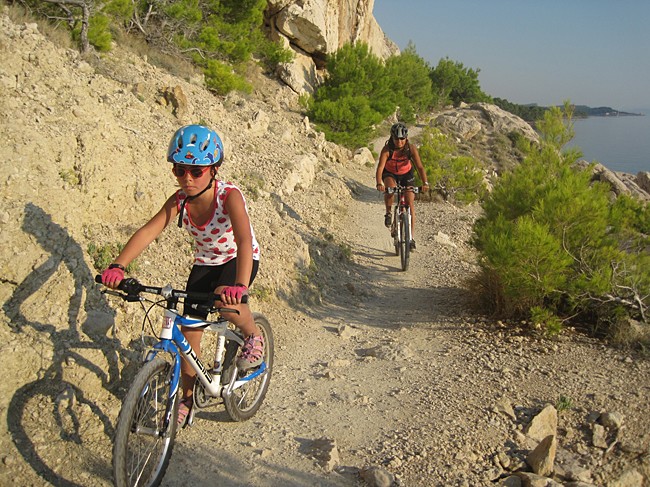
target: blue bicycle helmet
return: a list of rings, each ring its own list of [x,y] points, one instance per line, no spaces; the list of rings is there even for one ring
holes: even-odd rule
[[[405,124],[401,122],[396,122],[398,123],[393,124],[390,131],[391,135],[395,138],[407,138],[408,136],[408,130]]]
[[[185,126],[178,129],[171,139],[167,153],[167,161],[178,164],[204,166],[213,165],[218,168],[222,163],[224,156],[223,144],[216,132],[204,126],[195,124]]]

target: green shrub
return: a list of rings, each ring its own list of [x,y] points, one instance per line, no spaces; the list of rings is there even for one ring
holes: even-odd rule
[[[363,43],[354,44],[346,44],[327,58],[328,77],[308,102],[308,116],[325,135],[328,140],[353,148],[365,146],[372,133],[374,125],[380,122],[396,109],[386,70],[380,59],[371,53],[367,45]]]
[[[81,177],[79,172],[75,167],[70,169],[63,169],[59,171],[59,175],[63,181],[67,183],[72,186],[76,186],[81,184]]]
[[[530,311],[530,319],[535,327],[542,329],[545,335],[550,336],[558,335],[562,331],[563,325],[562,321],[549,310],[538,306],[533,306]]]
[[[458,105],[462,102],[472,103],[482,101],[491,101],[490,97],[481,91],[478,79],[479,69],[465,68],[462,63],[443,57],[435,68],[431,68],[429,74],[431,81],[434,99],[440,107],[449,104]]]
[[[556,410],[560,413],[566,410],[569,410],[574,408],[574,404],[572,399],[568,396],[562,395],[561,394],[556,405]]]
[[[508,132],[507,136],[516,150],[525,155],[529,154],[531,151],[531,141],[520,132],[516,131],[513,131],[509,133]]]
[[[544,323],[547,331],[552,334],[561,331],[561,322],[572,317],[590,323],[593,328],[610,328],[626,315],[644,320],[650,298],[650,257],[647,251],[648,205],[625,197],[611,203],[608,186],[590,183],[590,172],[575,169],[573,164],[579,155],[579,150],[561,151],[562,145],[569,141],[571,132],[571,107],[566,103],[564,113],[558,107],[546,111],[541,126],[541,146],[532,150],[517,168],[501,177],[483,204],[484,214],[474,225],[474,244],[480,254],[480,285],[496,312],[507,316],[530,317]]]
[[[107,15],[101,14],[90,16],[88,30],[88,42],[100,52],[106,52],[110,51],[113,38],[110,29],[110,19]],[[81,30],[81,26],[79,22],[72,33],[74,41],[79,41]]]
[[[445,197],[459,202],[468,203],[475,201],[483,197],[485,193],[485,187],[483,181],[483,167],[480,161],[468,156],[457,156],[458,149],[448,136],[437,129],[428,127],[423,130],[420,146],[418,150],[429,181],[433,190],[439,192]]]
[[[197,58],[198,62],[203,65],[206,87],[217,94],[224,95],[234,90],[249,93],[252,91],[252,87],[243,76],[237,74],[231,66],[214,59],[209,59],[203,62]]]

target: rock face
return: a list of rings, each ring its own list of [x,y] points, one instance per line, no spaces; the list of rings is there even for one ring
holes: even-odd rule
[[[475,103],[471,105],[463,104],[459,107],[442,112],[434,120],[433,124],[442,128],[449,132],[455,132],[458,136],[468,140],[473,138],[480,133],[492,131],[507,134],[511,132],[517,132],[533,142],[539,142],[539,136],[531,126],[521,118],[506,111],[494,105],[486,103]]]
[[[272,37],[294,51],[296,55],[294,62],[282,66],[279,71],[280,78],[298,93],[311,92],[320,80],[319,70],[323,68],[324,61],[327,54],[334,52],[347,43],[363,42],[367,44],[372,52],[381,59],[400,52],[397,46],[385,36],[372,14],[374,4],[374,0],[307,0],[301,1],[279,0],[271,0],[268,5],[266,22],[271,30]]]
[[[611,192],[616,196],[625,194],[644,201],[650,201],[650,194],[648,182],[650,176],[650,172],[640,172],[636,175],[613,171],[608,169],[600,163],[593,164],[593,167],[589,161],[581,160],[576,163],[576,166],[582,169],[591,171],[592,175],[591,180],[595,182],[603,182],[609,185]]]

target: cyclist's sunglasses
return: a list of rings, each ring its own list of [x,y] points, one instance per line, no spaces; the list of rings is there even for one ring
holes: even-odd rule
[[[188,171],[192,177],[196,179],[202,177],[209,168],[210,170],[210,166],[197,166],[189,168],[174,164],[172,170],[173,174],[179,178],[183,178]]]

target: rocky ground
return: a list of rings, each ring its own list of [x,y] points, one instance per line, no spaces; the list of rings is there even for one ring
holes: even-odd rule
[[[647,359],[569,330],[553,341],[539,337],[528,326],[502,323],[483,315],[467,282],[475,270],[475,255],[468,242],[479,208],[420,202],[417,207],[416,251],[407,272],[402,272],[383,221],[383,202],[374,187],[372,160],[329,144],[302,119],[294,96],[281,86],[265,81],[251,97],[215,98],[192,82],[171,76],[129,54],[86,60],[47,41],[34,25],[15,23],[2,13],[0,99],[5,140],[0,150],[6,167],[1,206],[0,353],[5,379],[0,386],[0,485],[111,485],[111,442],[121,402],[138,363],[142,312],[134,305],[115,302],[98,293],[91,246],[124,241],[175,189],[163,158],[168,138],[179,124],[201,119],[222,131],[229,156],[221,174],[244,187],[263,256],[253,307],[270,318],[276,338],[275,370],[263,409],[247,423],[230,423],[221,405],[198,413],[193,427],[181,431],[163,486],[342,486],[373,485],[436,486],[549,485],[645,486],[650,478],[650,364]],[[134,275],[148,283],[183,285],[191,258],[187,238],[173,225],[140,257]],[[553,467],[543,480],[514,471],[531,471],[525,461],[541,440],[538,428],[556,437],[556,444],[542,455]],[[188,100],[181,113],[164,102],[160,92],[178,85]],[[544,427],[535,425],[547,404]]]

